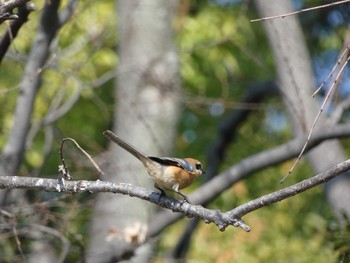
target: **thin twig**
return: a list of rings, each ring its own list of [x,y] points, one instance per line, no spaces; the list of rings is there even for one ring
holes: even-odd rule
[[[149,233],[151,237],[157,234],[165,227],[169,225],[169,221],[175,221],[181,216],[196,217],[201,219],[208,223],[214,222],[222,232],[229,225],[240,227],[246,231],[250,229],[241,219],[242,216],[259,208],[276,202],[285,199],[331,179],[338,175],[342,174],[350,169],[350,159],[337,165],[325,172],[289,187],[248,203],[226,213],[216,210],[206,209],[198,205],[192,205],[187,203],[183,203],[170,197],[160,197],[160,193],[155,193],[149,190],[129,184],[121,183],[117,184],[105,181],[88,181],[84,180],[76,181],[66,181],[66,187],[62,190],[57,184],[57,180],[44,178],[15,176],[0,176],[0,189],[28,189],[36,191],[59,192],[73,193],[86,192],[92,193],[103,192],[118,193],[135,197],[157,204],[174,212],[180,212],[181,214],[170,214],[172,218],[164,218],[164,214],[160,214],[151,221]],[[232,178],[226,176],[234,174],[234,167],[241,170],[241,175],[250,173],[257,169],[252,158],[261,160],[260,168],[267,167],[265,161],[259,156],[249,158],[220,175],[219,175],[196,191],[191,196],[198,203],[207,202],[215,197],[223,189],[217,184],[218,180],[224,183],[226,187],[232,183]],[[320,137],[318,142],[312,142],[317,136],[317,133],[311,141],[309,148],[326,139],[334,138],[334,136],[345,136],[345,132],[349,132],[349,125],[342,125],[340,130],[334,133],[334,128],[329,128],[318,135]],[[270,149],[269,151],[265,152],[269,157],[270,164],[276,164],[286,160],[287,156],[282,156],[280,152],[273,155]],[[283,147],[288,150],[289,158],[298,152],[293,145],[299,141],[294,140]],[[208,192],[211,189],[213,193]]]
[[[36,224],[27,225],[31,232],[33,229],[45,233],[46,233],[53,236],[57,238],[61,241],[61,243],[58,247],[62,250],[61,251],[58,258],[57,258],[55,262],[60,263],[66,262],[65,261],[65,260],[68,254],[70,246],[70,242],[61,232],[56,229],[42,225]]]
[[[337,75],[336,76],[334,81],[331,86],[327,92],[319,111],[318,112],[314,120],[310,130],[308,134],[307,140],[306,140],[304,145],[296,160],[294,162],[292,166],[286,175],[282,178],[280,182],[282,183],[292,172],[304,153],[307,146],[309,142],[315,128],[317,122],[320,116],[324,109],[325,105],[327,102],[339,79],[350,59],[350,55],[349,54],[346,60],[340,69]]]
[[[309,11],[325,8],[332,6],[341,4],[345,3],[350,2],[350,0],[343,0],[341,1],[335,2],[327,4],[303,9],[289,13],[280,15],[273,16],[256,19],[250,20],[251,23],[256,22],[269,20],[279,18],[283,18],[297,14],[302,13]]]
[[[21,255],[23,260],[25,260],[25,256],[22,249],[21,242],[18,236],[17,227],[16,215],[12,214],[5,210],[1,209],[0,210],[0,215],[1,215],[5,216],[9,218],[11,222],[11,229],[12,231],[16,242],[17,248]]]
[[[22,257],[22,259],[26,260],[25,259],[25,256],[23,251],[22,249],[21,242],[18,236],[16,220],[14,216],[12,219],[13,220],[12,225],[12,229],[16,242],[18,250],[20,253]]]
[[[347,53],[349,49],[350,45],[348,45],[343,52],[337,62],[334,66],[331,71],[325,79],[314,93],[312,96],[313,97],[318,93],[329,79],[330,78],[332,77],[336,69],[340,64],[342,60]]]
[[[67,172],[69,175],[67,167],[64,161],[63,154],[63,146],[66,141],[72,141],[76,146],[90,161],[94,166],[100,175],[104,175],[103,171],[101,169],[98,165],[88,153],[73,139],[68,137],[69,138],[63,138],[62,141],[60,148],[60,152],[61,162],[63,167],[66,173]]]

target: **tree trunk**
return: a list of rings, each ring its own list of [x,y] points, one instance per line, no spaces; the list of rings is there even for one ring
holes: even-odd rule
[[[118,4],[119,28],[119,55],[118,82],[116,88],[116,100],[114,130],[120,136],[144,152],[151,155],[160,155],[169,154],[174,144],[179,115],[180,91],[180,86],[178,74],[178,58],[174,44],[172,25],[172,18],[176,9],[177,1],[168,1],[154,0],[150,1],[128,0],[119,0]],[[146,262],[151,256],[150,244],[144,244],[134,251],[134,246],[141,242],[149,219],[155,208],[152,204],[126,196],[113,196],[105,194],[98,194],[93,216],[87,262],[108,262],[122,260],[131,260],[135,262]],[[108,175],[103,179],[118,182],[125,182],[153,189],[153,183],[148,177],[146,171],[137,159],[114,144],[110,148],[110,164]],[[135,241],[129,243],[124,240],[130,237]],[[136,233],[131,234],[132,230]]]
[[[316,100],[311,97],[316,88],[313,71],[312,70],[311,61],[297,16],[289,16],[289,17],[274,19],[263,22],[265,27],[270,44],[275,58],[279,84],[282,90],[286,107],[288,109],[295,135],[302,133],[308,133],[320,107]],[[322,172],[334,165],[346,159],[341,145],[338,140],[331,140],[323,143],[312,151],[307,155],[316,173]],[[326,192],[328,200],[334,210],[338,215],[344,211],[350,217],[350,190],[349,192],[350,184],[349,176],[345,174],[332,180],[326,184]],[[268,0],[256,0],[255,2],[262,17],[271,16],[279,14],[286,14],[293,11],[291,1],[282,1],[277,5]],[[321,129],[327,125],[325,116],[321,116],[317,124],[316,129]]]

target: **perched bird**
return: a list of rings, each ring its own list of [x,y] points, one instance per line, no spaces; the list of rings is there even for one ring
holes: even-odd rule
[[[196,178],[202,174],[205,173],[200,162],[198,160],[191,158],[184,158],[184,159],[168,157],[158,157],[148,156],[137,149],[125,141],[109,130],[103,132],[104,136],[111,140],[130,153],[142,162],[152,180],[155,182],[154,187],[161,191],[161,195],[165,195],[164,189],[172,190],[184,198],[189,203],[188,197],[179,191],[179,190],[191,185]]]

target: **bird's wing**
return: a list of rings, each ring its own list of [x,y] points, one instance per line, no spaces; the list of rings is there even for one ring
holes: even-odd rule
[[[190,173],[195,173],[195,169],[192,164],[187,161],[183,159],[170,157],[157,157],[149,156],[150,159],[154,161],[163,165],[174,166],[180,167]]]

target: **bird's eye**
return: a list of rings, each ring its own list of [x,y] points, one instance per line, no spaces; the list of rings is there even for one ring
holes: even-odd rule
[[[196,169],[201,170],[202,170],[202,166],[201,163],[196,163]]]

